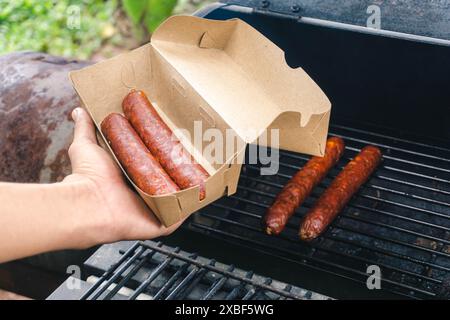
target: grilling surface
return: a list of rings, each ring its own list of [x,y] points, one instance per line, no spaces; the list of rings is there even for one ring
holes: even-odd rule
[[[247,164],[243,166],[237,193],[231,197],[225,197],[200,211],[189,220],[189,228],[211,236],[216,237],[318,270],[359,282],[365,287],[368,275],[367,266],[378,265],[382,273],[381,288],[404,297],[417,298],[449,298],[450,262],[450,149],[444,145],[424,139],[404,138],[402,134],[396,133],[392,135],[383,130],[371,131],[348,125],[331,125],[330,136],[341,136],[346,142],[345,153],[338,165],[332,170],[290,220],[281,235],[277,237],[265,235],[261,226],[261,218],[277,194],[297,170],[307,162],[308,156],[280,150],[279,171],[275,176],[260,175],[260,164]],[[383,162],[370,179],[359,191],[323,235],[311,243],[301,242],[298,238],[298,228],[302,217],[348,161],[353,157],[368,143],[377,146],[383,151]]]

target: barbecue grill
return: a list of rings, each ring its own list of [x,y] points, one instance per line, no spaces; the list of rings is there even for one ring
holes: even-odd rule
[[[383,24],[393,31],[374,30],[348,24],[362,24],[367,17],[364,2],[344,1],[341,8],[332,12],[328,1],[242,1],[211,5],[197,14],[212,19],[240,18],[253,26],[285,51],[286,60],[291,67],[302,67],[321,87],[333,104],[329,135],[342,137],[347,142],[344,156],[291,219],[280,237],[268,236],[262,232],[261,218],[276,195],[295,172],[305,164],[309,156],[280,150],[279,173],[271,176],[260,175],[261,164],[247,164],[243,166],[236,195],[219,200],[191,216],[181,229],[171,236],[162,240],[165,245],[176,247],[224,262],[219,269],[214,261],[198,262],[197,256],[182,255],[180,250],[149,242],[138,242],[126,251],[116,245],[103,246],[100,253],[110,252],[119,263],[110,268],[108,262],[93,258],[86,262],[86,280],[90,274],[96,276],[95,286],[88,286],[82,298],[111,298],[124,287],[131,288],[131,297],[182,298],[226,298],[231,296],[239,299],[323,298],[314,291],[335,298],[410,298],[415,299],[450,298],[450,93],[448,89],[450,70],[450,27],[449,4],[444,1],[428,3],[412,1],[421,14],[434,20],[426,26],[406,5],[386,3],[387,11],[395,14],[381,18]],[[300,220],[345,164],[367,144],[378,146],[383,152],[383,162],[370,179],[358,192],[324,234],[310,243],[301,242],[297,235]],[[183,263],[184,272],[175,285],[157,286],[159,272],[173,263]],[[369,290],[366,285],[368,276],[367,267],[377,265],[381,271],[381,290]],[[143,273],[139,273],[143,265],[161,255],[165,258]],[[233,264],[261,275],[254,282],[242,271],[237,272]],[[177,272],[167,275],[169,283]],[[62,288],[54,294],[61,298]],[[208,289],[196,293],[202,286]],[[278,279],[275,286],[271,278]]]

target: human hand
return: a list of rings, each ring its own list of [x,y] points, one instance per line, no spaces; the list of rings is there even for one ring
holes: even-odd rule
[[[80,247],[88,247],[96,244],[124,240],[148,239],[170,234],[179,226],[181,222],[167,228],[162,225],[139,196],[126,185],[120,170],[108,153],[97,144],[94,124],[86,111],[81,108],[75,108],[71,114],[75,122],[74,140],[69,149],[69,155],[72,166],[72,174],[67,177],[60,183],[70,185],[76,198],[75,202],[77,223],[81,221],[88,227],[79,229],[87,231],[80,235]]]

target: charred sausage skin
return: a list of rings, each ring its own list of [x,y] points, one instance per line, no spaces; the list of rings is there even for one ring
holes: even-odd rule
[[[158,162],[152,155],[139,137],[126,118],[117,113],[111,113],[101,122],[101,131],[106,138],[117,158],[135,184],[143,191],[151,195],[162,195],[172,193],[180,190],[173,180],[167,174]]]
[[[307,213],[300,227],[299,235],[302,240],[309,241],[319,236],[339,213],[361,186],[367,181],[369,177],[379,164],[382,157],[381,151],[377,147],[371,146],[365,146],[355,158],[348,163]]]
[[[327,173],[338,161],[344,151],[345,145],[343,140],[338,137],[332,137],[327,140],[324,157],[313,156],[305,165],[305,166],[296,173],[277,196],[272,206],[268,209],[264,218],[265,232],[270,235],[278,235],[284,228],[288,220],[294,213],[296,208],[300,206],[309,195],[314,187],[325,177]]]
[[[205,182],[209,176],[206,170],[194,160],[164,121],[161,118],[143,91],[132,90],[125,98],[122,105],[124,113],[126,117],[139,135],[144,143],[168,174],[182,190],[184,189],[199,185],[200,193],[200,200],[205,199]]]

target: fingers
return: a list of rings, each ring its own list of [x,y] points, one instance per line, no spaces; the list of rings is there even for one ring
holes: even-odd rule
[[[94,125],[89,115],[84,109],[77,107],[72,112],[72,117],[75,123],[73,143],[72,143],[68,150],[68,154],[71,162],[72,169],[72,173],[90,173],[93,167],[92,164],[93,154],[85,150],[93,150],[85,147],[90,147],[94,144],[97,145],[95,130]]]
[[[92,143],[96,144],[96,140],[95,129],[94,125],[90,117],[87,112],[83,109],[77,106],[72,112],[72,117],[75,123],[74,138],[73,143]]]

